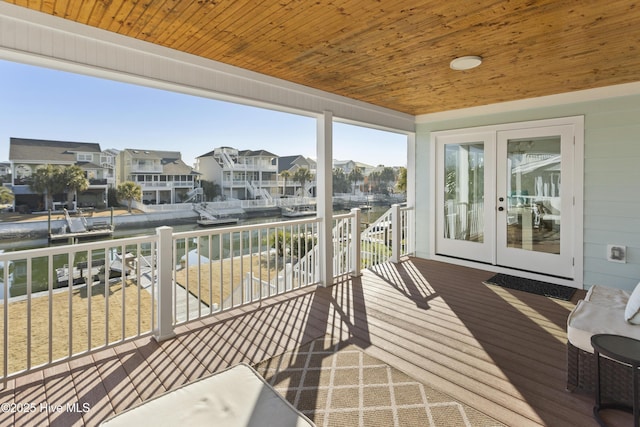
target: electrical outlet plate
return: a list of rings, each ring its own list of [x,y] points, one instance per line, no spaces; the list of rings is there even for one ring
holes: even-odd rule
[[[607,260],[613,262],[626,263],[626,246],[611,244],[607,246]]]

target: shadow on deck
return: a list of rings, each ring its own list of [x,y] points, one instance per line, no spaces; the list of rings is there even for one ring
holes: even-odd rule
[[[494,273],[425,260],[409,259],[397,264],[384,264],[363,272],[363,276],[339,281],[331,288],[312,287],[219,314],[176,328],[177,338],[159,343],[148,337],[121,344],[10,380],[0,395],[1,403],[34,404],[35,410],[28,412],[1,411],[0,425],[95,425],[111,415],[149,398],[240,362],[254,364],[291,350],[328,333],[334,341],[356,344],[368,354],[508,425],[529,426],[597,426],[592,415],[593,397],[566,392],[566,318],[582,293],[578,292],[572,303],[482,284]],[[630,416],[614,414],[606,420],[615,426],[630,423]]]

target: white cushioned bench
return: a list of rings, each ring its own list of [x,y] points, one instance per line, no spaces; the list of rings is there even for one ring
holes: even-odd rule
[[[594,352],[591,342],[591,337],[596,334],[610,334],[626,336],[640,340],[640,316],[638,307],[640,307],[640,283],[632,293],[619,289],[596,285],[591,287],[584,299],[579,301],[568,317],[567,324],[567,389],[575,392],[594,393],[596,380],[596,366]],[[605,359],[601,362],[608,374],[601,378],[610,396],[621,402],[631,404],[631,374],[629,366]]]
[[[280,395],[252,368],[245,364],[239,364],[228,369],[167,392],[120,413],[101,423],[105,427],[128,426],[207,426],[243,427],[249,426],[298,427],[310,427],[315,425]]]
[[[581,349],[593,353],[593,349],[591,345],[591,335],[604,333],[609,334],[622,335],[640,339],[640,327],[625,321],[625,309],[629,300],[630,294],[624,290],[596,285],[591,287],[584,299],[579,302],[569,316],[567,324],[567,332],[569,343]]]

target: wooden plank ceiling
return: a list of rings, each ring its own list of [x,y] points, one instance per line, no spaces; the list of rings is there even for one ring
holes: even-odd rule
[[[631,82],[640,80],[640,4],[630,0],[586,1],[425,0],[421,1],[373,0],[147,0],[8,0],[12,3],[117,33],[319,89],[415,115]],[[466,71],[454,71],[449,68],[450,60],[460,55],[481,55],[485,61],[479,68]]]

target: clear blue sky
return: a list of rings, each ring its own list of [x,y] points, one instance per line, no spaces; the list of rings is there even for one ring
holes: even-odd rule
[[[316,123],[312,118],[197,97],[0,60],[0,161],[8,161],[10,137],[99,143],[102,149],[114,148],[118,149],[131,148],[180,151],[185,162],[192,166],[195,158],[220,146],[229,146],[240,149],[265,149],[279,156],[302,154],[308,157],[316,158]],[[353,160],[373,165],[406,166],[406,136],[338,123],[334,127],[334,159]]]

